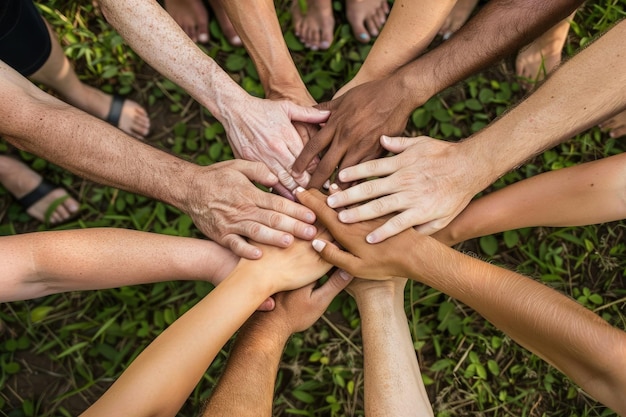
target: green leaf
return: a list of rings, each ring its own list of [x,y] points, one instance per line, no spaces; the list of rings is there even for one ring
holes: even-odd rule
[[[242,70],[246,65],[247,61],[247,58],[243,56],[234,54],[231,54],[227,57],[225,65],[228,70],[234,72]]]
[[[45,319],[50,312],[55,308],[51,306],[38,306],[32,310],[30,316],[31,320],[33,323],[37,323]]]
[[[519,236],[516,230],[509,230],[509,231],[505,231],[503,234],[503,238],[506,246],[508,247],[506,248],[512,248],[516,246],[518,244],[519,240]]]
[[[467,108],[474,111],[478,111],[483,109],[483,107],[479,100],[475,99],[476,98],[472,98],[465,101],[465,104]]]
[[[304,46],[295,35],[291,30],[285,33],[284,37],[286,44],[291,51],[300,51],[304,50]]]
[[[484,253],[488,255],[488,256],[492,256],[496,254],[498,250],[498,242],[496,238],[492,235],[487,235],[489,236],[484,236],[479,239],[479,244]]]
[[[300,401],[309,404],[313,403],[315,399],[314,398],[311,394],[301,391],[297,390],[291,391],[293,396]]]
[[[414,111],[411,118],[413,123],[416,127],[421,129],[422,128],[426,127],[430,121],[432,117],[430,113],[423,108],[418,108],[418,109]]]

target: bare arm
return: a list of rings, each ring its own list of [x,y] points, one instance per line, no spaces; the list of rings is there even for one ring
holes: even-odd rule
[[[342,169],[376,157],[382,150],[376,147],[382,134],[396,136],[402,132],[412,111],[426,102],[430,97],[476,72],[488,67],[530,41],[573,12],[582,0],[561,0],[546,2],[542,0],[493,0],[488,3],[448,41],[401,68],[389,77],[364,84],[328,104],[327,108],[333,112],[324,128],[307,144],[294,166],[294,171],[301,172],[313,157],[330,145],[311,180],[310,186],[316,188],[322,185],[338,165]]]
[[[450,245],[472,238],[524,227],[539,226],[557,227],[586,225],[618,220],[626,218],[626,154],[621,154],[571,167],[545,173],[518,182],[473,201],[467,208],[446,227],[433,235],[437,240]]]
[[[626,400],[622,394],[626,389],[626,374],[622,371],[626,365],[626,333],[611,326],[594,313],[569,298],[546,286],[521,275],[464,255],[427,236],[410,229],[378,245],[369,245],[364,237],[380,220],[345,225],[338,221],[336,212],[325,205],[323,195],[315,190],[298,192],[297,198],[315,211],[320,221],[327,226],[335,238],[351,253],[342,251],[333,244],[317,239],[312,243],[325,259],[352,274],[372,279],[386,279],[397,276],[407,277],[435,288],[463,302],[474,309],[515,340],[559,369],[593,396],[620,414],[626,413]],[[597,348],[603,346],[603,352],[599,356]]]
[[[335,98],[343,94],[352,88],[370,81],[381,79],[391,75],[394,71],[413,60],[423,53],[434,38],[443,23],[455,4],[457,0],[396,0],[393,5],[383,28],[355,77],[338,91]]]
[[[223,162],[206,167],[200,167],[135,140],[107,123],[76,109],[45,93],[5,64],[0,61],[0,132],[14,145],[40,156],[87,179],[163,201],[179,208],[189,215],[204,234],[241,256],[258,259],[262,254],[260,249],[248,243],[242,236],[251,238],[256,241],[277,246],[289,246],[294,236],[311,240],[316,229],[308,223],[315,221],[312,212],[298,204],[260,190],[252,184],[252,180],[271,187],[279,181],[263,164],[238,160]]]
[[[176,414],[221,348],[232,335],[267,297],[277,292],[298,288],[308,284],[328,271],[330,266],[321,260],[306,241],[299,241],[288,249],[266,248],[266,255],[258,262],[242,259],[230,275],[206,297],[169,327],[143,351],[102,397],[82,415],[91,416],[131,415],[135,416],[170,417]]]
[[[404,290],[407,279],[395,278],[387,281],[375,281],[355,279],[347,289],[354,296],[360,313],[364,358],[364,391],[365,413],[368,417],[385,416],[432,416],[433,412],[422,379],[404,308]]]
[[[284,347],[292,333],[306,330],[323,314],[332,300],[350,282],[336,273],[322,286],[314,290],[314,284],[292,291],[275,295],[276,307],[272,312],[256,312],[240,330],[224,371],[208,402],[203,415],[207,417],[233,416],[250,417],[271,416],[276,376]]]
[[[31,233],[0,238],[0,252],[4,261],[0,265],[0,275],[4,278],[0,290],[0,301],[4,302],[34,298],[65,291],[90,290],[173,280],[205,280],[217,284],[229,274],[239,260],[232,253],[213,242],[199,239],[176,237],[122,229],[95,229]]]
[[[224,126],[236,157],[265,163],[287,189],[292,190],[297,186],[296,180],[304,184],[309,181],[307,176],[291,177],[291,165],[296,157],[291,154],[300,150],[289,149],[292,144],[301,143],[300,137],[291,121],[320,123],[325,121],[329,114],[310,107],[301,107],[286,101],[272,101],[259,99],[251,96],[240,87],[218,66],[216,62],[200,50],[155,0],[130,0],[121,2],[116,0],[105,0],[100,3],[107,18],[134,50],[159,72],[183,88],[210,111]]]
[[[339,177],[344,183],[375,176],[385,177],[353,187],[330,197],[329,204],[333,207],[342,207],[365,201],[370,203],[346,210],[342,215],[342,221],[353,222],[377,217],[394,212],[400,212],[395,218],[371,233],[371,243],[379,242],[411,226],[417,226],[421,233],[430,234],[444,227],[462,211],[474,196],[501,176],[533,156],[561,142],[618,112],[626,106],[626,97],[623,93],[626,75],[622,70],[626,65],[626,49],[623,40],[626,35],[626,21],[622,21],[558,69],[529,97],[499,119],[471,137],[459,143],[451,143],[426,137],[410,138],[383,138],[386,149],[399,154],[392,157],[357,165],[340,172]]]

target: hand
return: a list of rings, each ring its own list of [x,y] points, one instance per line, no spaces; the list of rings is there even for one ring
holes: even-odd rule
[[[225,113],[223,122],[235,155],[246,160],[263,162],[278,178],[281,184],[287,189],[292,191],[299,185],[307,185],[310,179],[310,175],[306,171],[292,176],[292,166],[296,158],[301,152],[304,146],[302,139],[292,122],[321,123],[328,119],[329,112],[311,107],[302,107],[284,100],[279,101],[265,100],[252,97],[242,106],[232,106],[236,108]]]
[[[250,181],[256,181],[266,186],[274,186],[278,179],[262,163],[237,160],[231,160],[201,168],[190,185],[186,200],[188,205],[186,212],[190,215],[199,229],[207,236],[221,245],[229,248],[237,255],[251,259],[256,259],[262,257],[262,251],[256,246],[247,242],[245,236],[258,242],[281,247],[287,247],[293,242],[294,236],[303,239],[312,239],[316,234],[316,228],[310,224],[315,220],[314,213],[299,204],[259,189]]]
[[[357,277],[379,280],[390,279],[394,277],[410,277],[410,260],[407,254],[407,247],[413,249],[419,242],[419,235],[412,230],[404,231],[398,236],[376,245],[372,245],[366,242],[365,237],[371,230],[384,222],[385,218],[366,221],[349,225],[340,222],[337,217],[337,212],[327,206],[325,195],[315,189],[305,190],[298,189],[295,196],[300,202],[314,211],[318,217],[318,221],[323,224],[337,241],[351,253],[344,252],[323,238],[314,239],[313,246],[323,259]]]
[[[305,147],[293,166],[294,173],[303,173],[313,158],[330,145],[312,177],[308,187],[319,188],[329,178],[337,166],[341,169],[378,157],[384,152],[379,142],[381,135],[399,135],[405,129],[411,110],[402,109],[402,91],[398,92],[395,83],[384,80],[370,82],[354,88],[337,99],[317,107],[332,111],[326,124],[311,140]]]
[[[267,283],[268,294],[274,294],[279,292],[297,289],[309,284],[324,275],[331,269],[332,265],[323,260],[311,246],[309,241],[296,239],[292,245],[287,248],[280,248],[258,244],[265,254],[258,260],[250,260],[242,258],[233,272],[242,272],[253,279]],[[324,229],[316,236],[322,239],[331,239],[331,234]]]
[[[275,295],[276,306],[272,312],[258,312],[253,315],[248,324],[256,325],[261,332],[278,331],[288,337],[294,333],[304,331],[314,324],[324,313],[333,299],[350,283],[351,277],[344,273],[342,277],[337,270],[322,286],[315,288],[315,282],[306,286],[292,291],[284,292]]]
[[[398,154],[394,156],[368,162],[340,171],[339,178],[344,182],[352,182],[374,176],[385,177],[367,181],[328,197],[328,205],[334,208],[343,207],[367,201],[365,204],[342,211],[338,218],[344,223],[354,223],[394,213],[398,213],[368,235],[366,240],[371,243],[378,243],[413,226],[417,226],[416,230],[423,234],[429,235],[446,226],[464,209],[480,189],[476,189],[476,177],[481,174],[473,172],[475,167],[471,166],[470,157],[461,149],[461,145],[427,137],[407,138],[396,138],[382,137],[381,142],[386,149]]]

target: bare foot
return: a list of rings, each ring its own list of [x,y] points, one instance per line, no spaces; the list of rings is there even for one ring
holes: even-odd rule
[[[516,60],[516,74],[524,80],[523,85],[527,88],[531,88],[536,82],[544,79],[546,75],[558,66],[561,61],[562,51],[566,41],[570,25],[570,21],[573,16],[570,16],[546,32],[518,53]]]
[[[72,97],[64,97],[67,102],[86,112],[105,121],[110,112],[113,100],[112,96],[96,88],[83,84],[80,91],[76,91],[72,93]],[[129,99],[125,99],[123,105],[117,127],[135,138],[142,139],[149,133],[150,127],[150,120],[145,109],[137,103]]]
[[[42,182],[42,177],[23,163],[7,156],[0,155],[0,182],[15,198],[20,199],[26,196],[38,187]],[[63,188],[59,187],[52,190],[36,201],[26,209],[28,214],[41,222],[45,222],[47,213],[50,207],[58,200],[65,197],[65,199],[50,213],[48,221],[52,224],[57,224],[69,219],[79,211],[79,203],[69,195]]]
[[[294,30],[295,34],[306,47],[312,50],[324,50],[329,48],[333,40],[335,19],[334,19],[331,0],[306,0],[307,7],[306,11],[301,10],[299,0],[293,0],[291,9],[294,25]]]
[[[236,46],[242,46],[242,41],[238,35],[237,35],[236,31],[222,6],[220,4],[219,0],[208,0],[215,14],[215,16],[225,37],[231,45]]]
[[[377,36],[385,23],[389,12],[389,3],[385,0],[346,0],[346,12],[347,18],[352,28],[354,35],[359,42],[368,43],[372,37]]]
[[[447,17],[439,31],[439,33],[445,41],[454,33],[460,29],[470,17],[479,0],[458,0],[453,8]]]
[[[208,29],[209,19],[207,10],[201,0],[164,0],[164,8],[194,42],[205,43],[209,42],[209,34]]]
[[[600,128],[604,130],[609,132],[610,137],[617,138],[626,135],[626,111],[622,111],[608,120],[600,124]]]

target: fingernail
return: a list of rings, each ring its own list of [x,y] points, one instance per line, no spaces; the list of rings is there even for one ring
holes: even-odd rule
[[[341,269],[339,271],[339,275],[343,280],[347,281],[351,279],[353,277],[345,271]]]
[[[290,245],[293,241],[293,237],[290,235],[284,235],[282,238],[282,242],[286,245]]]
[[[337,191],[339,190],[339,186],[335,183],[334,183],[330,185],[330,190],[333,191]]]
[[[334,196],[329,196],[327,199],[327,205],[332,208],[334,208],[336,203],[337,203],[337,198]]]
[[[310,237],[314,237],[316,233],[317,232],[315,227],[309,226],[310,227],[306,227],[304,231],[305,236]]]
[[[311,223],[315,221],[315,215],[312,213],[307,213],[305,216],[305,221],[308,221],[306,222]]]
[[[230,43],[237,46],[242,45],[242,42],[240,37],[239,36],[235,36],[231,38]]]
[[[330,110],[318,110],[320,113],[325,114],[330,114]]]
[[[329,189],[330,185],[330,183],[328,179],[323,185],[323,188],[327,190]]]
[[[294,190],[295,195],[296,194],[300,193],[302,192],[306,190],[303,187],[299,186]]]
[[[262,253],[260,249],[255,249],[253,252],[253,257],[258,258],[260,258],[262,255]]]
[[[346,178],[347,180],[347,175],[344,171],[340,171],[338,175],[338,176],[340,180],[345,182]]]
[[[326,243],[320,240],[316,239],[315,238],[312,242],[312,245],[313,247],[316,251],[320,252],[325,248],[326,244]]]
[[[209,37],[208,34],[203,33],[198,36],[199,43],[205,43],[209,41]]]
[[[381,142],[384,144],[389,144],[390,142],[390,138],[388,136],[384,135],[382,135],[381,138]]]
[[[349,217],[346,211],[343,211],[338,214],[338,219],[342,222],[347,222],[349,219]]]
[[[374,234],[370,234],[366,237],[366,241],[371,244],[376,243],[376,238]]]
[[[452,34],[451,32],[447,32],[442,35],[442,39],[445,40],[449,39]]]

